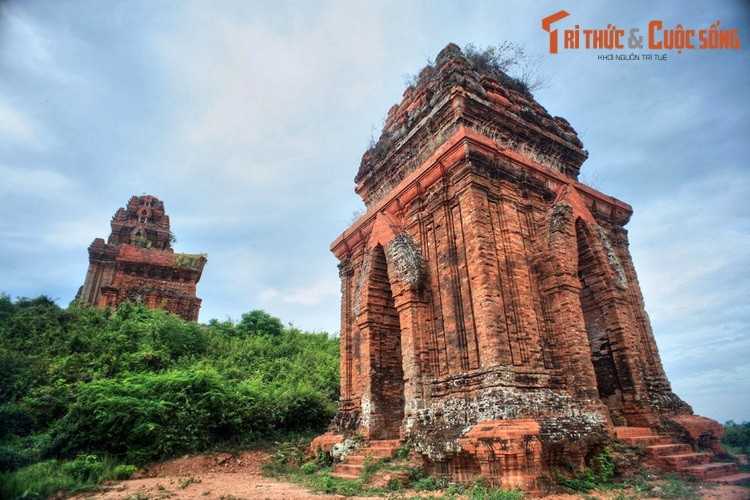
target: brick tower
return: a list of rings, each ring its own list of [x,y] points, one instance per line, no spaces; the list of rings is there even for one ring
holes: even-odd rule
[[[659,356],[628,247],[626,225],[632,214],[631,206],[576,181],[587,151],[565,119],[551,116],[520,83],[500,73],[483,74],[451,43],[420,73],[418,83],[405,91],[401,104],[391,107],[379,142],[364,154],[355,183],[368,211],[330,246],[340,262],[341,292],[341,405],[329,432],[313,443],[325,449],[357,432],[384,449],[408,440],[430,471],[463,481],[480,474],[498,485],[536,489],[551,470],[565,463],[580,465],[610,440],[616,427],[638,427],[716,442],[719,424],[693,415],[690,407],[672,392]]]
[[[196,297],[196,286],[206,262],[205,256],[200,254],[177,254],[171,247],[170,218],[165,214],[163,202],[152,196],[132,196],[126,207],[118,209],[111,222],[112,231],[107,242],[97,237],[89,247],[89,266],[84,285],[79,290],[76,299],[101,307],[112,307],[128,300],[134,303],[142,303],[151,308],[160,308],[178,315],[189,321],[197,321],[202,300]]]

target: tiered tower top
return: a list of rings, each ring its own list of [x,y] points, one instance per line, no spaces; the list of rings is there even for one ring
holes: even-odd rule
[[[576,132],[564,118],[551,116],[533,97],[524,83],[496,69],[483,67],[466,56],[457,45],[450,43],[438,54],[434,66],[428,65],[420,71],[417,83],[407,88],[400,104],[394,105],[389,111],[380,137],[376,144],[364,153],[359,170],[355,178],[357,192],[363,199],[368,208],[381,199],[436,151],[453,132],[462,126],[473,129],[503,145],[573,179],[577,179],[581,165],[588,156]]]
[[[111,220],[111,227],[112,231],[106,243],[116,245],[125,243],[141,247],[172,251],[171,245],[170,218],[165,214],[164,203],[156,197],[148,195],[132,196],[125,208],[119,208]]]

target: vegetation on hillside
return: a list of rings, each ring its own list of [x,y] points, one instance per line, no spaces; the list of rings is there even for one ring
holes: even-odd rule
[[[323,430],[335,412],[339,387],[338,364],[338,341],[324,333],[307,333],[282,325],[280,320],[261,311],[246,312],[238,322],[212,320],[208,325],[186,322],[174,315],[126,303],[114,312],[78,304],[63,310],[47,297],[12,300],[3,294],[0,298],[0,498],[12,498],[25,493],[46,495],[58,489],[74,489],[106,479],[125,476],[139,465],[181,454],[244,447],[262,440],[278,439],[292,434]]]
[[[741,423],[737,423],[731,420],[724,423],[725,431],[722,440],[723,445],[725,446],[730,453],[736,453],[746,454],[750,453],[750,422],[745,421]]]
[[[171,314],[125,303],[114,312],[76,304],[64,310],[46,297],[13,300],[0,294],[0,498],[45,497],[61,490],[75,491],[108,479],[126,479],[141,465],[183,454],[245,448],[270,440],[288,441],[296,436],[321,432],[334,414],[339,390],[339,341],[323,333],[305,333],[282,324],[280,320],[260,310],[243,314],[239,322],[211,320],[208,325],[186,322]],[[276,456],[274,472],[325,493],[378,493],[405,488],[420,490],[445,489],[448,498],[459,493],[486,499],[490,489],[445,484],[424,475],[422,469],[403,468],[398,456],[368,468],[368,475],[378,470],[405,473],[403,482],[392,481],[384,491],[370,488],[364,480],[349,482],[330,477],[330,464],[320,458],[303,464],[305,441],[295,440],[296,446],[282,445]],[[750,423],[727,422],[723,442],[733,452],[747,453],[750,448]],[[567,480],[578,490],[611,485],[609,462],[596,473]],[[672,481],[680,493],[684,497],[684,483]],[[290,468],[288,457],[296,457],[297,463]],[[519,492],[497,492],[491,494],[515,495]],[[654,486],[650,484],[636,485],[643,490]]]

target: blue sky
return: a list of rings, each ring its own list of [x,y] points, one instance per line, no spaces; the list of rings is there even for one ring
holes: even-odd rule
[[[445,1],[341,2],[35,1],[0,2],[0,211],[0,290],[13,296],[48,295],[66,306],[84,280],[89,242],[109,234],[109,219],[132,195],[150,193],[164,200],[177,240],[176,251],[208,253],[209,260],[197,292],[203,300],[201,320],[235,318],[258,307],[304,329],[338,332],[339,290],[336,260],[327,249],[363,205],[353,191],[353,179],[371,136],[377,136],[389,107],[401,99],[406,75],[416,73],[449,42],[484,46],[511,40],[544,57],[541,71],[554,77],[535,97],[553,114],[567,118],[591,153],[581,172],[595,187],[632,205],[636,213],[628,226],[632,253],[665,367],[675,390],[701,414],[721,420],[750,420],[750,146],[750,56],[750,15],[747,2],[531,2],[523,1],[451,2]],[[643,32],[651,19],[662,19],[666,26],[705,29],[720,19],[723,28],[740,30],[741,50],[640,52],[667,54],[667,61],[599,61],[594,50],[565,51],[551,56],[540,20],[562,8],[583,28],[640,27]]]

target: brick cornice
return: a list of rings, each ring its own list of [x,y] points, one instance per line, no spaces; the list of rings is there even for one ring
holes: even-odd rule
[[[332,243],[330,249],[339,259],[343,259],[355,248],[367,242],[377,214],[383,212],[400,219],[403,208],[419,197],[434,184],[446,178],[447,174],[469,157],[470,151],[502,160],[520,168],[546,183],[552,193],[557,193],[566,186],[574,188],[592,214],[605,216],[624,226],[629,220],[632,214],[632,207],[626,203],[574,180],[551,168],[538,163],[517,152],[502,146],[491,139],[466,126],[459,126],[455,133],[451,136],[419,167],[394,188],[389,195],[374,205],[356,222]]]

